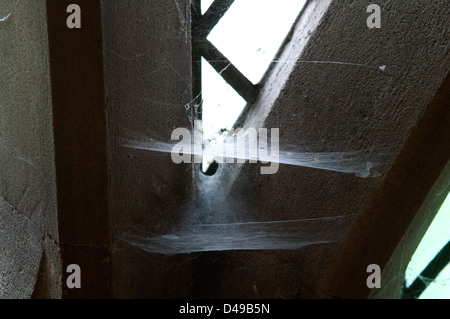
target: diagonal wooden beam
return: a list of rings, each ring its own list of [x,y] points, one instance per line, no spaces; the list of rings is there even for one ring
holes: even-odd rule
[[[202,55],[220,75],[224,78],[227,83],[235,89],[237,93],[243,97],[248,103],[252,103],[255,101],[259,91],[258,86],[252,83],[210,42],[206,39],[196,44]]]
[[[197,20],[193,15],[193,33],[195,37],[206,38],[212,30],[217,24],[220,20],[225,14],[234,2],[236,0],[215,0],[204,15],[200,15]],[[196,12],[201,14],[200,7],[199,5],[194,5],[195,10],[194,13]]]

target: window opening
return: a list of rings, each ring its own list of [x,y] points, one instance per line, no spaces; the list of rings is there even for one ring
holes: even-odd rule
[[[305,3],[305,0],[236,0],[230,8],[212,31],[207,38],[221,52],[254,84],[259,83],[264,74],[271,64],[298,15],[301,11]]]
[[[198,105],[196,117],[202,121],[203,127],[204,147],[207,148],[221,143],[227,132],[232,128],[247,104],[252,104],[256,99],[259,92],[259,83],[275,57],[296,19],[308,0],[192,0],[193,89],[194,101]],[[212,162],[213,155],[204,155],[202,169],[204,173],[208,168],[208,163]]]
[[[403,293],[403,299],[426,299],[430,298],[435,299],[446,299],[450,298],[450,234],[450,192],[445,201],[422,239],[407,268]]]

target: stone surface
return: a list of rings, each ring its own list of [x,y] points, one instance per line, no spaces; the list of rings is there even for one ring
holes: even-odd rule
[[[50,86],[45,1],[20,1],[9,18],[0,23],[0,208],[0,275],[1,279],[0,290],[0,298],[27,298],[31,297],[37,278],[42,256],[54,251],[51,243],[58,240],[56,209],[55,176],[52,122],[52,106],[50,94]],[[60,297],[59,285],[60,279],[59,255],[55,251],[54,258],[44,265],[48,268],[48,279],[54,283],[47,296]],[[13,8],[11,1],[0,1],[0,16]]]

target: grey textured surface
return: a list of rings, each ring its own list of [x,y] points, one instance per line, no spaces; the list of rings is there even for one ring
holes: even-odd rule
[[[1,284],[0,297],[11,298],[29,298],[33,291],[42,255],[58,250],[53,244],[57,239],[52,123],[48,58],[48,47],[46,25],[45,1],[20,1],[8,19],[0,23],[0,202],[0,257]],[[58,289],[60,273],[58,256],[57,252],[46,267],[51,268],[50,277],[54,284],[51,296],[58,296]],[[12,8],[13,2],[1,0],[0,5],[1,16]]]

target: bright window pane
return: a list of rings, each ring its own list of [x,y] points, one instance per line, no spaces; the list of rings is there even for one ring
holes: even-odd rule
[[[438,276],[425,290],[420,296],[419,299],[450,299],[450,265],[447,266]]]
[[[201,0],[202,15],[203,13],[204,15],[210,6],[214,1],[215,0]]]
[[[450,240],[450,193],[424,236],[412,258],[407,268],[405,277],[407,287],[409,287],[440,251]],[[450,288],[449,284],[450,276],[450,268],[447,266],[439,275],[436,279],[422,294],[419,298],[450,298]]]
[[[259,82],[272,61],[304,5],[307,0],[236,0],[225,15],[207,38],[246,76],[246,77],[255,84]]]
[[[202,62],[202,75],[203,79],[202,83],[203,107],[203,127],[204,139],[213,139],[219,137],[221,129],[230,130],[234,127],[233,126],[246,104],[245,100],[231,87],[227,84],[223,78],[214,70],[210,64],[203,59]]]

